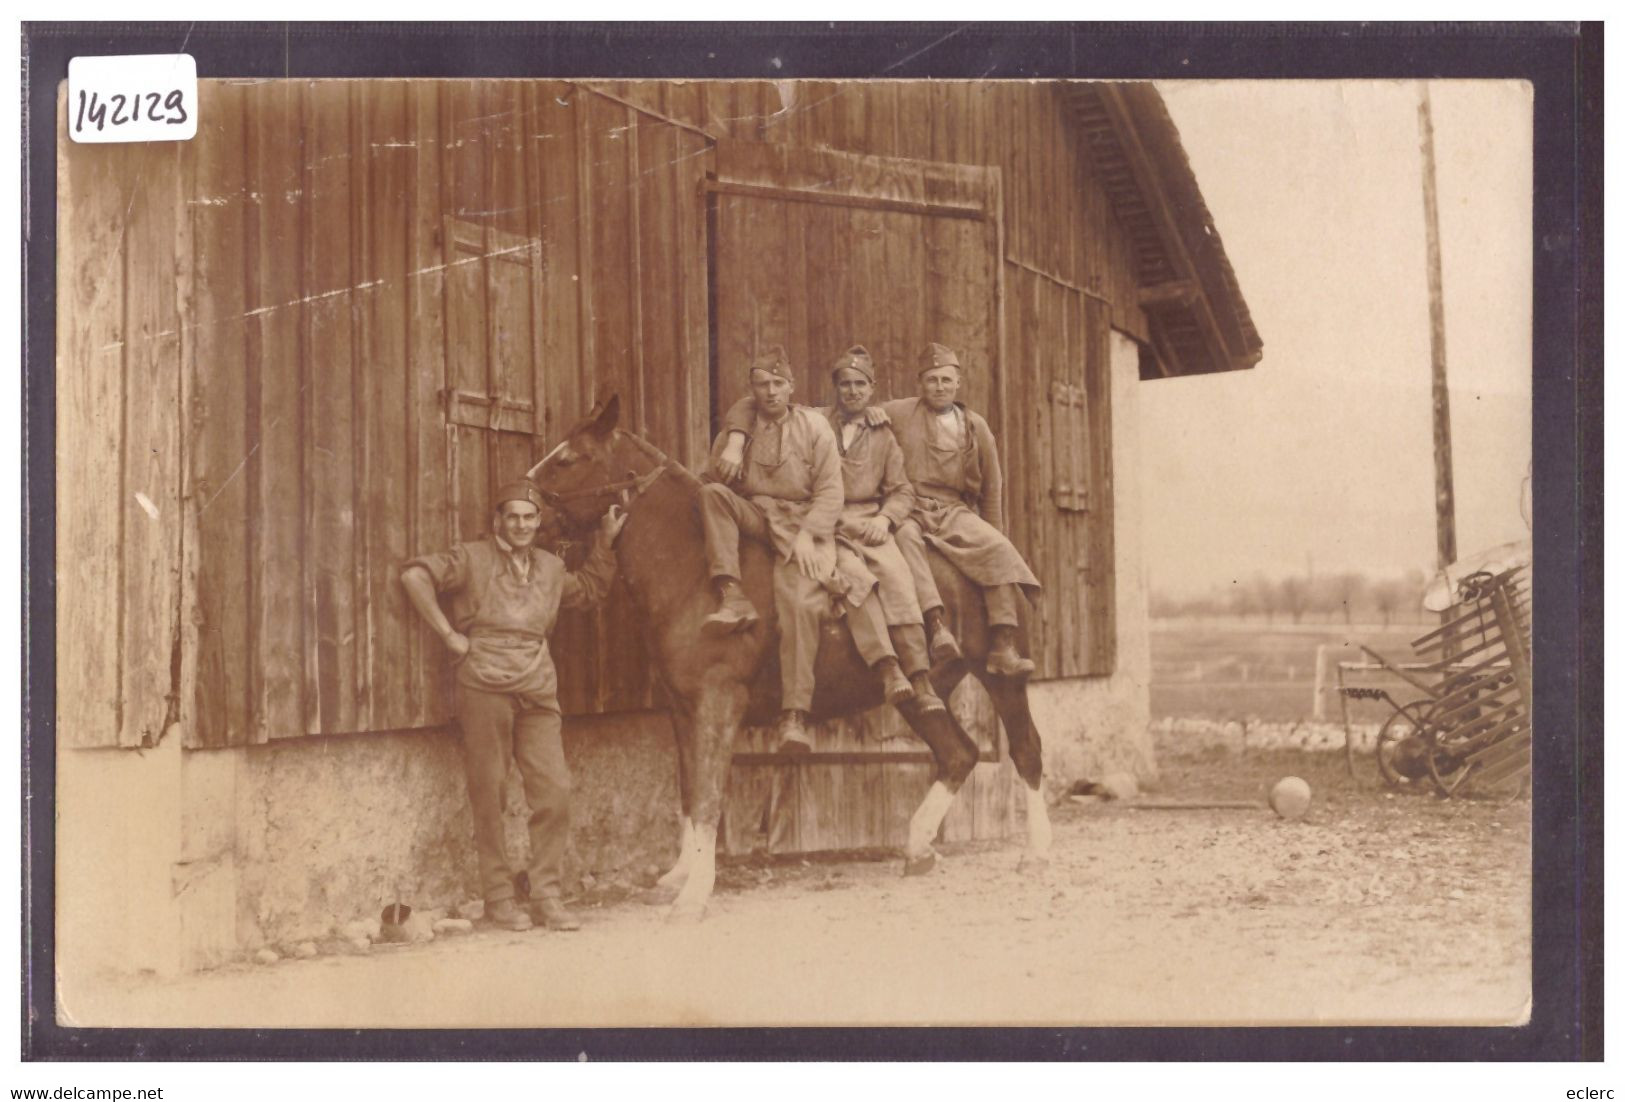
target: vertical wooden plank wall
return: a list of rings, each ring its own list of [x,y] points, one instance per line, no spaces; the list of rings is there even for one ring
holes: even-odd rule
[[[416,620],[397,584],[404,559],[484,532],[493,485],[522,471],[598,397],[621,394],[629,428],[643,429],[680,459],[702,455],[709,429],[703,208],[699,182],[712,160],[707,137],[565,83],[205,82],[207,128],[179,185],[187,232],[136,222],[137,231],[189,242],[182,261],[197,289],[188,504],[196,527],[198,658],[189,743],[226,745],[311,734],[439,725],[449,717],[444,649]],[[576,712],[646,704],[647,671],[609,656],[609,640],[633,634],[629,605],[617,596],[604,611],[566,617],[560,649],[563,702]],[[447,388],[534,401],[536,435],[447,421]],[[86,316],[107,329],[71,347],[117,346],[124,283],[122,267]],[[105,557],[85,562],[87,606],[118,608],[119,565]],[[473,227],[495,253],[447,261],[450,226]],[[109,689],[79,696],[104,703],[108,716],[73,726],[116,731],[118,655],[111,655]],[[123,401],[126,373],[81,379],[111,390],[79,404],[108,409]],[[126,264],[126,251],[91,233],[79,237]],[[171,300],[136,301],[142,317],[175,311]],[[102,433],[109,446],[134,451],[136,437]]]
[[[189,169],[189,142],[139,147],[136,175],[141,192],[126,209],[124,368],[125,383],[120,512],[125,605],[119,618],[121,744],[148,745],[156,742],[179,706],[173,668],[177,649],[183,521],[180,505],[180,425],[183,329],[177,295],[180,182]]]
[[[249,693],[249,566],[252,549],[248,533],[246,461],[247,453],[247,314],[244,259],[249,188],[247,176],[248,92],[243,84],[200,82],[195,176],[186,205],[192,222],[194,306],[193,406],[188,409],[191,479],[188,507],[195,519],[197,539],[195,548],[198,664],[191,711],[194,721],[185,729],[188,745],[211,747],[253,742]]]
[[[348,519],[340,513],[338,490],[349,482],[336,458],[349,459],[349,396],[330,393],[335,379],[348,381],[348,363],[328,368],[324,337],[329,333],[348,361],[347,314],[315,335],[301,329],[311,312],[304,299],[348,287],[350,274],[324,256],[299,264],[302,243],[342,233],[342,214],[332,213],[314,236],[302,231],[310,205],[305,192],[324,193],[327,179],[300,170],[309,161],[291,154],[306,131],[300,85],[285,81],[256,87],[258,107],[250,113],[245,155],[250,189],[245,202],[246,402],[244,472],[248,493],[248,531],[252,557],[248,572],[250,600],[248,666],[254,742],[310,732],[308,668],[303,658],[313,628],[324,659],[323,674],[330,674],[339,637],[353,637],[353,623],[336,624],[335,593],[348,613],[348,587],[330,584],[331,557],[323,545],[313,554],[306,542],[302,502],[311,484],[331,495],[317,506],[334,542],[348,548]],[[316,624],[290,613],[313,588],[318,595]],[[315,449],[306,447],[303,401],[314,391]],[[316,149],[343,172],[338,139]],[[330,316],[338,306],[332,296],[317,298],[317,311]],[[337,687],[322,695],[336,703]]]
[[[152,745],[175,714],[183,519],[179,508],[182,327],[176,294],[181,240],[176,230],[183,180],[190,172],[190,155],[177,146],[82,146],[64,141],[59,145],[57,519],[57,731],[63,745],[85,747]],[[65,92],[59,103],[59,126],[65,131]]]
[[[1100,296],[1088,323],[1144,335],[1129,254],[1057,95],[1040,85],[833,84],[621,86],[618,99],[573,84],[205,83],[204,131],[183,155],[139,168],[116,149],[63,153],[63,285],[75,305],[61,320],[63,444],[58,500],[86,503],[59,516],[61,660],[84,670],[84,690],[63,701],[64,733],[100,745],[149,739],[169,708],[122,714],[156,674],[168,686],[172,611],[181,527],[152,522],[136,491],[166,517],[183,489],[195,533],[197,688],[184,705],[192,745],[226,745],[292,735],[429,725],[447,717],[443,655],[407,608],[394,577],[399,560],[478,528],[496,468],[525,457],[490,431],[446,424],[443,390],[464,370],[446,317],[445,218],[473,221],[540,244],[529,284],[535,317],[506,335],[531,343],[541,442],[555,439],[597,397],[619,392],[630,423],[691,464],[702,456],[710,430],[704,209],[698,184],[714,160],[711,137],[731,136],[1003,169],[1008,322],[1006,438],[1013,500],[1028,504],[1012,526],[1023,549],[1046,559],[1044,494],[1036,482],[1044,417],[1028,364],[1079,346],[1058,291],[1011,273],[1012,262]],[[918,305],[966,327],[927,338],[978,344],[983,317],[940,298],[980,274],[953,272],[976,225],[931,219],[924,237],[879,242],[879,268],[918,261],[931,274]],[[625,604],[566,626],[597,658],[565,673],[568,707],[611,708],[643,691],[637,671],[604,676],[605,635],[624,628]],[[1106,672],[1103,572],[1090,571],[1084,672]],[[114,209],[134,178],[176,180],[175,211]],[[838,309],[857,283],[776,305],[785,329]],[[1091,456],[1109,457],[1109,397],[1090,387]],[[162,238],[195,294],[186,326],[162,322],[177,311]],[[1092,495],[1087,545],[1096,557],[1110,547],[1108,495]],[[782,243],[806,269],[820,264],[821,234],[808,231]],[[121,556],[68,553],[106,538],[106,516],[119,517]],[[179,409],[180,363],[191,364],[185,425],[166,424],[166,409]],[[1064,677],[1075,663],[1045,647],[1045,674]],[[858,233],[864,216],[832,213],[827,220]],[[107,609],[124,609],[118,633],[104,631]],[[180,438],[187,440],[185,476],[174,464]]]
[[[303,393],[309,419],[303,437],[306,468],[301,489],[307,501],[304,538],[306,617],[305,713],[307,733],[356,731],[361,716],[354,688],[361,676],[355,580],[359,529],[356,468],[364,449],[365,411],[357,401],[358,371],[356,317],[362,306],[352,232],[365,198],[355,188],[350,88],[344,84],[312,83],[304,88],[306,126],[301,138],[306,189],[304,248],[308,299],[302,303],[308,341],[302,367],[308,378]]]
[[[443,304],[445,275],[439,238],[444,214],[439,149],[441,126],[439,89],[433,82],[412,82],[406,85],[405,212],[406,219],[405,340],[407,417],[405,495],[406,522],[405,555],[450,545],[452,535],[446,503],[449,496],[449,470],[445,461],[451,427],[445,423],[443,393],[446,375]],[[450,713],[449,676],[442,642],[414,615],[402,634],[406,642],[409,679],[406,726],[413,726]]]
[[[1114,495],[1112,448],[1096,446],[1090,450],[1092,506],[1087,533],[1089,545],[1086,603],[1089,628],[1086,653],[1079,664],[1088,672],[1109,672],[1116,666],[1116,623]],[[1085,388],[1088,405],[1088,429],[1091,440],[1109,440],[1112,414],[1111,374],[1111,308],[1107,302],[1092,296],[1085,299],[1084,334],[1087,345]]]
[[[359,314],[361,362],[372,367],[361,376],[360,404],[368,411],[364,473],[364,605],[358,628],[367,648],[360,663],[357,692],[365,704],[367,729],[398,729],[414,726],[420,717],[413,707],[413,632],[395,611],[403,597],[395,576],[400,564],[416,550],[411,540],[414,487],[420,471],[409,463],[418,440],[408,336],[413,320],[408,300],[413,284],[409,255],[412,238],[411,208],[415,143],[408,102],[410,84],[392,82],[361,98],[362,137],[365,143],[357,167],[360,189],[367,197],[358,275],[366,289]]]
[[[134,182],[127,175],[137,147],[100,147],[59,143],[60,212],[58,270],[58,325],[57,552],[57,670],[77,670],[77,683],[69,686],[59,678],[57,721],[61,739],[66,745],[113,746],[121,744],[121,660],[119,633],[107,631],[107,618],[122,606],[122,576],[117,551],[123,518],[119,481],[124,377],[124,210]],[[66,133],[66,122],[59,118],[59,133]]]

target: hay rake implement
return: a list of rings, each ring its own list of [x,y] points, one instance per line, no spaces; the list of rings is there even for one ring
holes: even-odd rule
[[[1480,572],[1464,578],[1457,587],[1458,602],[1445,613],[1442,625],[1412,642],[1416,661],[1396,663],[1364,646],[1360,648],[1373,663],[1357,668],[1383,670],[1402,679],[1422,695],[1402,703],[1383,689],[1339,686],[1351,764],[1353,743],[1347,705],[1349,699],[1383,700],[1393,709],[1378,732],[1375,753],[1378,770],[1385,781],[1400,790],[1431,785],[1444,796],[1523,789],[1531,764],[1530,602],[1525,567],[1520,566],[1495,574]]]

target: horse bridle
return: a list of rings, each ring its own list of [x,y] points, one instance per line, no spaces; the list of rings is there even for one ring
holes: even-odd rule
[[[641,475],[629,471],[627,478],[595,486],[560,492],[537,488],[545,503],[556,511],[563,513],[562,506],[567,502],[603,495],[614,497],[621,494],[621,506],[626,509],[666,472],[672,461],[664,452],[639,436],[616,429],[613,436],[624,437],[656,460],[656,466]]]

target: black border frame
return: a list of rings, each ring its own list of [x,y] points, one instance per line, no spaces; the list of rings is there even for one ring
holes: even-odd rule
[[[1122,23],[355,24],[24,23],[23,28],[23,615],[22,1056],[29,1060],[534,1060],[538,1059],[739,1060],[1596,1060],[1602,1057],[1602,24]],[[1535,606],[1537,727],[1555,733],[1536,760],[1534,781],[1533,1018],[1519,1028],[1195,1028],[407,1030],[181,1030],[64,1028],[54,1024],[55,538],[55,92],[72,55],[186,51],[196,57],[199,77],[863,78],[1513,78],[1534,85],[1534,458]]]

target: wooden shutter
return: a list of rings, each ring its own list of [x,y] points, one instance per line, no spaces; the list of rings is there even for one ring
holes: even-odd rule
[[[487,528],[490,495],[499,484],[523,474],[536,457],[534,434],[538,431],[541,360],[540,245],[534,240],[477,223],[447,217],[444,224],[446,384],[443,394],[446,424],[450,530],[461,539],[477,538]]]
[[[533,433],[538,428],[535,365],[540,362],[539,242],[474,223],[448,218],[445,222],[448,375],[447,418],[450,423],[500,431]]]
[[[1081,512],[1087,510],[1089,481],[1088,464],[1087,400],[1084,388],[1069,382],[1057,380],[1050,383],[1050,398],[1052,410],[1054,461],[1051,497],[1056,507],[1063,510]]]

